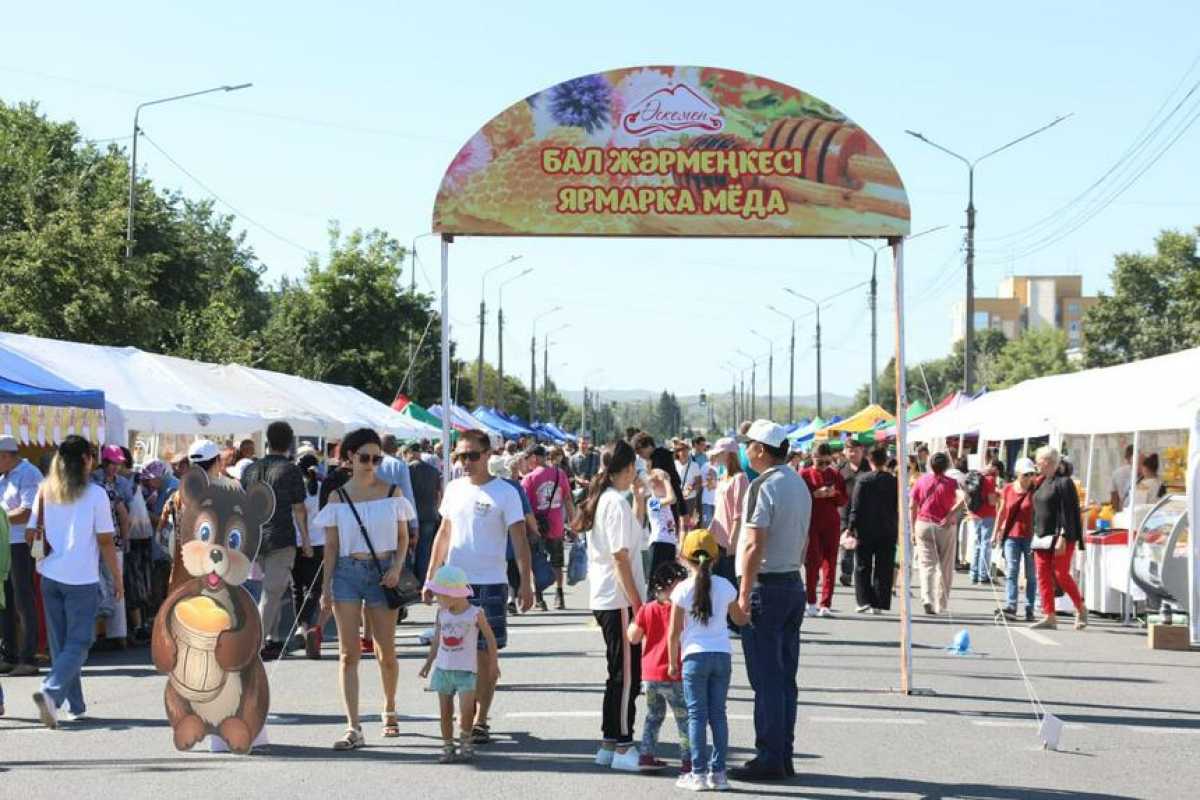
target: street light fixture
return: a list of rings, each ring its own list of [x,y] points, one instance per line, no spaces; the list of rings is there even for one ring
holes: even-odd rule
[[[756,370],[758,361],[759,360],[738,348],[737,353],[751,362],[751,369],[752,375],[749,407],[750,411],[750,417],[756,420]]]
[[[866,247],[872,251],[872,266],[870,284],[869,302],[871,321],[870,343],[871,347],[870,364],[869,403],[874,404],[878,403],[877,374],[877,258],[880,251],[890,246],[888,242],[875,246],[855,237],[852,241]],[[943,229],[948,226],[941,225],[907,236],[904,240],[911,240]]]
[[[974,376],[974,257],[975,215],[976,211],[973,201],[974,179],[974,168],[984,160],[1051,128],[1073,115],[1067,114],[1058,117],[1049,123],[983,154],[973,160],[967,158],[929,139],[921,133],[910,130],[904,131],[909,135],[951,156],[966,165],[968,170],[967,241],[966,264],[966,292],[964,350],[964,392],[969,395],[973,392]]]
[[[503,410],[505,403],[504,371],[503,350],[504,323],[502,301],[504,286],[531,273],[534,269],[530,267],[525,269],[521,272],[502,281],[498,289],[498,299],[497,303],[498,313],[498,379],[496,405],[498,409]]]
[[[533,317],[530,349],[531,361],[531,374],[529,388],[530,402],[529,407],[531,425],[536,419],[538,410],[537,406],[536,357],[536,327],[539,320],[551,314],[561,311],[563,307],[559,305]]]
[[[485,270],[481,276],[479,319],[479,351],[477,360],[476,381],[476,400],[481,406],[484,402],[483,389],[483,370],[485,347],[486,306],[485,302],[486,290],[486,280],[491,273],[513,263],[523,257],[522,255],[515,255],[502,262]]]
[[[130,179],[127,216],[127,231],[125,253],[126,262],[132,257],[134,244],[133,234],[135,210],[136,206],[137,149],[138,137],[140,132],[139,121],[140,112],[143,108],[199,96],[217,92],[232,92],[252,87],[252,82],[234,85],[223,85],[202,90],[144,102],[138,105],[135,110],[131,151],[130,168]]]
[[[750,333],[766,341],[769,345],[768,366],[768,409],[767,418],[773,420],[773,340],[751,328]]]

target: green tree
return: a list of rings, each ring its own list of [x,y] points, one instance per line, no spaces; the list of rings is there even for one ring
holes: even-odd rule
[[[994,360],[994,381],[990,384],[994,388],[1005,388],[1029,379],[1074,371],[1075,367],[1067,358],[1067,337],[1064,331],[1048,327],[1026,332],[1020,337],[1008,343]]]
[[[343,236],[337,224],[329,225],[329,253],[323,263],[315,257],[309,262],[303,281],[284,281],[273,298],[271,316],[264,334],[263,366],[323,381],[354,386],[381,401],[390,403],[399,389],[424,403],[440,396],[440,322],[430,309],[430,297],[409,292],[401,283],[404,246],[381,230],[355,231]]]
[[[1084,323],[1084,359],[1088,367],[1106,366],[1165,354],[1200,345],[1200,255],[1197,251],[1200,226],[1191,234],[1168,230],[1156,237],[1154,254],[1126,253],[1116,255],[1111,276],[1113,294],[1100,293],[1099,302],[1086,312]]]

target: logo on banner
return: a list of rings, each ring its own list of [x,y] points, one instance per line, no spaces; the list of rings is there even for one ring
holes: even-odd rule
[[[645,136],[657,133],[673,133],[693,130],[708,133],[719,132],[725,124],[719,108],[689,86],[681,84],[657,90],[633,105],[630,111],[623,115],[621,124],[624,131],[636,136]]]

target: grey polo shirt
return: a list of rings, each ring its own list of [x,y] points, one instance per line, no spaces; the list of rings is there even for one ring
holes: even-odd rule
[[[812,499],[808,487],[799,474],[786,465],[779,465],[759,475],[751,484],[746,496],[743,512],[743,525],[765,529],[768,535],[765,555],[759,573],[778,573],[799,571],[804,564],[808,540],[812,506]],[[743,535],[739,540],[736,567],[738,576],[743,573],[748,537]]]

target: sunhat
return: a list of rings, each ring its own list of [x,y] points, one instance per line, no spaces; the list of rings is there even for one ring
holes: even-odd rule
[[[461,568],[451,565],[444,565],[438,569],[432,580],[426,581],[425,588],[436,594],[459,598],[466,598],[471,597],[473,593],[465,573]]]
[[[710,457],[719,453],[739,454],[739,449],[736,440],[732,437],[722,437],[712,444],[709,448],[708,454]]]
[[[699,561],[701,555],[705,555],[710,561],[715,561],[719,554],[719,548],[716,538],[706,529],[693,529],[685,536],[681,550],[682,556],[689,561]]]

